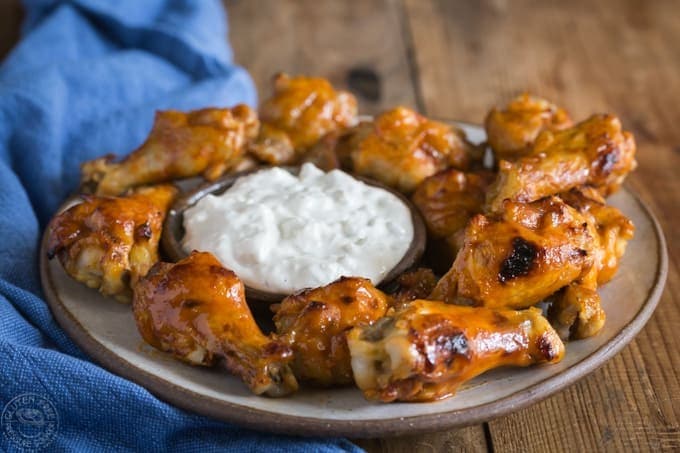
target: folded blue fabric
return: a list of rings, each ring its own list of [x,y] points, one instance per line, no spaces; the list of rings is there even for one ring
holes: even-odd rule
[[[232,64],[223,9],[217,0],[75,0],[69,1],[25,0],[26,17],[21,41],[0,68],[0,411],[0,451],[15,451],[40,447],[49,440],[48,451],[233,451],[358,451],[357,447],[345,440],[296,438],[260,433],[187,413],[158,400],[146,390],[93,364],[58,327],[41,295],[37,264],[40,233],[63,199],[78,186],[80,162],[108,153],[125,154],[141,143],[151,127],[155,109],[191,109],[206,106],[229,106],[241,102],[256,105],[256,94],[247,72]],[[52,408],[57,413],[58,426],[44,423]]]

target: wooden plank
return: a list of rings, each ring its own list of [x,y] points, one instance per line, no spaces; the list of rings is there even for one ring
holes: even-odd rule
[[[398,453],[411,453],[418,452],[429,453],[444,452],[479,453],[488,451],[484,430],[481,425],[472,427],[422,435],[406,436],[384,439],[353,440],[360,446],[369,452]]]
[[[680,96],[680,49],[680,15],[674,2],[542,2],[514,1],[450,2],[443,0],[406,0],[425,108],[432,115],[480,122],[490,106],[526,89],[551,98],[568,107],[577,119],[596,111],[616,112],[637,137],[639,168],[628,183],[656,213],[668,237],[671,263],[667,287],[655,315],[634,342],[600,370],[563,392],[535,406],[489,423],[494,451],[680,450],[680,336],[676,334],[680,321],[680,249],[680,233],[677,229],[680,157],[680,105],[673,100]]]
[[[23,10],[19,0],[5,0],[0,3],[0,60],[2,60],[17,42],[19,38],[21,22],[23,17]]]
[[[252,74],[262,98],[271,92],[271,76],[278,72],[315,75],[328,78],[335,86],[347,89],[351,87],[356,94],[359,89],[365,93],[358,93],[361,112],[369,114],[400,104],[414,107],[415,99],[404,39],[401,30],[401,9],[397,1],[377,1],[355,2],[350,6],[345,3],[331,0],[319,1],[275,1],[265,0],[251,1],[224,1],[230,18],[230,37],[237,62],[245,66]],[[373,76],[378,80],[376,84],[370,83]]]
[[[262,96],[270,92],[270,78],[277,72],[314,75],[326,77],[336,86],[351,90],[358,95],[360,112],[370,114],[398,105],[418,107],[417,96],[412,79],[417,77],[409,60],[411,53],[408,31],[404,29],[403,5],[397,1],[370,1],[352,2],[351,6],[334,0],[312,1],[239,0],[225,2],[230,20],[230,37],[236,61],[250,71]],[[385,439],[355,440],[359,445],[370,452],[406,452],[459,451],[474,452],[487,451],[483,425],[433,434]],[[371,86],[371,74],[376,74],[379,96],[375,96],[375,88]]]

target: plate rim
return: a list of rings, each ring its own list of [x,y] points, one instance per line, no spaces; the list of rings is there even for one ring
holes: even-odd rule
[[[468,408],[437,413],[387,419],[332,420],[275,413],[213,398],[182,387],[138,367],[110,350],[91,335],[65,306],[55,288],[46,255],[47,227],[42,233],[39,262],[41,283],[48,305],[58,323],[79,348],[97,363],[109,371],[141,386],[160,399],[184,410],[255,430],[272,432],[282,434],[308,436],[339,436],[355,438],[387,437],[408,434],[419,434],[481,423],[519,410],[539,402],[581,379],[605,364],[627,345],[647,323],[659,302],[664,289],[668,271],[667,245],[661,226],[652,212],[635,192],[625,186],[621,189],[631,196],[652,223],[659,256],[654,283],[646,297],[644,304],[631,320],[611,339],[582,360],[564,371],[497,400]],[[480,127],[471,123],[459,121],[454,123]]]

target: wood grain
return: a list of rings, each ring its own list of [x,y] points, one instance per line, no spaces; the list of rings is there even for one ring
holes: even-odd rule
[[[670,261],[667,288],[654,317],[631,345],[594,374],[550,399],[512,415],[478,426],[443,433],[357,442],[369,451],[402,452],[460,451],[676,451],[680,449],[680,267],[680,230],[675,227],[680,206],[680,127],[680,4],[671,0],[651,1],[550,2],[494,0],[474,2],[451,2],[444,0],[299,1],[225,0],[231,20],[230,36],[237,60],[251,72],[261,93],[268,93],[271,74],[280,71],[326,76],[336,85],[358,91],[362,112],[373,113],[398,103],[418,107],[430,115],[480,122],[488,108],[523,90],[531,90],[567,106],[578,119],[596,110],[617,113],[637,138],[639,167],[628,183],[655,212],[668,238]],[[4,56],[17,40],[21,13],[17,0],[0,2],[0,56]]]
[[[237,61],[251,72],[261,96],[271,94],[271,77],[278,72],[287,72],[291,74],[311,74],[328,78],[335,86],[347,89],[351,78],[354,86],[374,74],[378,85],[379,97],[369,88],[370,93],[359,93],[360,110],[368,115],[398,104],[414,106],[416,102],[405,42],[402,31],[401,5],[395,1],[369,1],[353,2],[351,8],[346,3],[331,0],[317,1],[253,1],[239,0],[225,2],[230,18],[230,37]]]
[[[544,402],[488,424],[494,451],[670,451],[680,449],[680,337],[674,332],[680,325],[678,230],[674,224],[678,217],[680,182],[675,174],[680,168],[680,105],[670,100],[680,95],[680,52],[674,43],[680,42],[680,17],[677,2],[558,2],[500,1],[462,2],[407,0],[407,19],[413,35],[416,63],[427,113],[480,123],[488,107],[524,90],[547,96],[568,107],[577,119],[599,110],[616,113],[637,138],[639,167],[628,183],[657,214],[669,241],[671,260],[667,289],[652,320],[630,346],[594,374]]]

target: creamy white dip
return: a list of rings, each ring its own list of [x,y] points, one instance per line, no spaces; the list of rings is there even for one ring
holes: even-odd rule
[[[339,170],[326,173],[311,164],[303,164],[298,177],[281,168],[266,169],[240,178],[224,193],[217,196],[209,194],[185,211],[183,248],[188,252],[195,250],[212,252],[224,266],[234,271],[248,287],[277,293],[291,293],[304,288],[322,286],[342,276],[358,276],[368,278],[376,285],[404,256],[412,241],[414,232],[409,209],[400,199],[388,191],[368,185]]]

